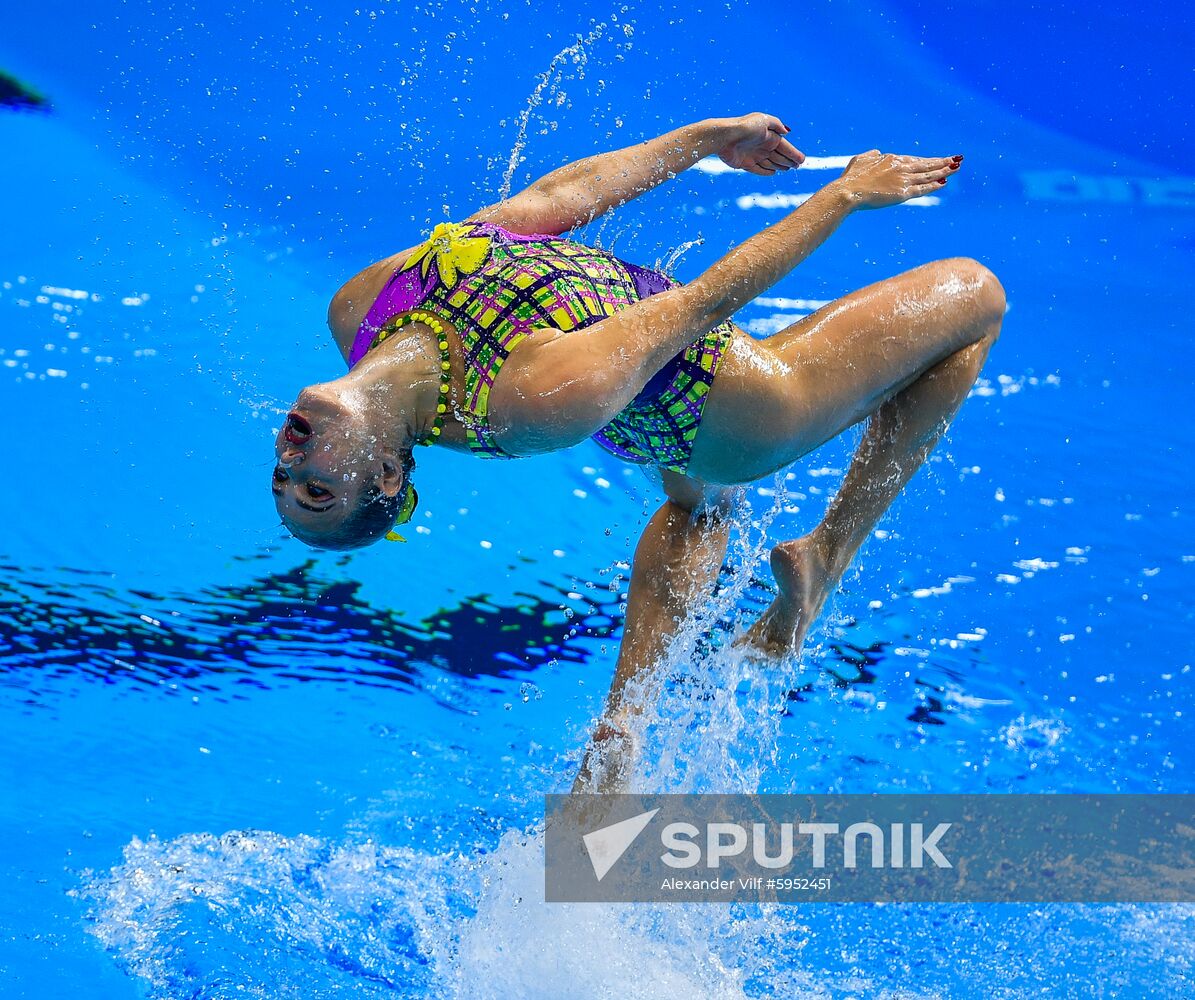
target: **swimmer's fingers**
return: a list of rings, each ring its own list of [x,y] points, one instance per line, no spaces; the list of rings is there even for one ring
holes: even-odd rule
[[[764,149],[754,151],[740,160],[740,168],[756,174],[761,170],[766,171],[768,175],[796,168],[796,164],[778,152]]]
[[[731,128],[726,145],[718,151],[719,157],[730,166],[761,176],[765,176],[799,167],[805,156],[787,140],[788,128],[776,117],[760,113],[755,113],[730,121]]]
[[[853,208],[873,209],[898,204],[939,191],[961,162],[961,157],[927,158],[893,154],[884,154],[877,150],[871,150],[852,158],[842,176],[834,183],[840,185],[849,195]]]
[[[909,173],[919,178],[931,174],[936,179],[941,176],[946,176],[958,169],[962,162],[962,156],[954,157],[931,158],[905,157],[906,165]]]
[[[773,161],[767,153],[761,153],[750,156],[737,158],[734,164],[738,169],[761,176],[771,176],[784,169],[789,169],[788,165]]]
[[[904,200],[908,200],[920,197],[936,194],[942,191],[946,182],[944,178],[935,180],[911,185],[907,187],[904,193]]]
[[[949,176],[956,172],[957,166],[948,161],[943,165],[938,165],[935,160],[933,165],[928,166],[920,163],[902,165],[900,175],[910,183],[920,183],[928,181],[935,181],[941,178]]]
[[[951,167],[946,167],[931,171],[915,174],[910,177],[910,181],[918,184],[930,182],[937,183],[943,181],[954,173],[955,169]]]
[[[806,156],[786,139],[781,138],[775,149],[771,153],[772,157],[780,156],[791,164],[792,167],[799,167]]]
[[[904,195],[905,200],[922,197],[939,192],[946,183],[949,176],[956,172],[961,162],[961,158],[948,157],[942,158],[924,158],[907,156],[900,158],[906,175]]]
[[[921,186],[929,185],[931,189],[940,187],[945,184],[947,179],[958,170],[961,163],[962,157],[948,157],[933,159],[918,159],[909,167],[909,181],[913,184]]]

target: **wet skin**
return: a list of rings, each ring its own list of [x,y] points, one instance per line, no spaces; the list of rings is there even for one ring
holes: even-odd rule
[[[339,523],[352,508],[362,489],[362,450],[354,435],[343,430],[346,415],[333,398],[325,398],[313,387],[302,394],[285,419],[275,440],[276,465],[273,470],[271,488],[278,511],[285,521],[309,530],[326,530]]]

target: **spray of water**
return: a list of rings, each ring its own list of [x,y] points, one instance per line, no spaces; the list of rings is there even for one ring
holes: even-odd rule
[[[500,200],[506,200],[510,195],[516,170],[523,157],[527,142],[528,127],[533,114],[541,105],[546,97],[558,91],[566,69],[570,64],[582,68],[588,61],[590,48],[601,38],[606,28],[605,22],[598,24],[585,36],[563,49],[554,56],[545,72],[539,77],[526,106],[520,113],[515,138],[504,174],[500,194]]]
[[[824,996],[817,981],[787,958],[772,968],[772,953],[791,952],[803,929],[775,907],[563,906],[543,903],[543,828],[525,830],[509,830],[489,854],[472,858],[437,856],[371,844],[257,832],[187,835],[171,841],[133,840],[117,869],[91,877],[80,894],[88,901],[96,935],[160,996],[220,996],[222,986],[237,983],[242,995],[324,997],[350,986],[361,996],[399,995],[456,997],[663,996],[739,997],[752,994],[751,978],[766,975],[792,996]],[[780,480],[770,509],[756,515],[745,503],[737,512],[738,530],[718,592],[680,631],[655,675],[662,683],[643,683],[631,696],[644,699],[645,710],[634,724],[643,749],[631,785],[650,791],[750,790],[759,787],[780,720],[791,664],[757,664],[729,642],[708,646],[711,629],[728,638],[743,596],[768,545],[767,530],[786,502]],[[262,964],[261,954],[302,956],[299,975],[279,957]],[[529,801],[544,789],[527,789]]]
[[[683,242],[671,251],[665,259],[657,262],[657,269],[671,276],[675,273],[675,269],[686,254],[692,249],[705,243],[704,238],[699,238]]]

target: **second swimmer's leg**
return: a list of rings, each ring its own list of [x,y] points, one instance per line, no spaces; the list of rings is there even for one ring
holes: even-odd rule
[[[680,623],[696,603],[709,595],[726,551],[730,525],[727,515],[736,490],[708,487],[690,477],[665,472],[663,485],[669,498],[646,526],[635,553],[624,630],[615,672],[602,718],[587,750],[573,791],[603,792],[624,791],[636,756],[630,719],[642,712],[652,693],[636,689],[633,683],[647,679],[667,649]]]

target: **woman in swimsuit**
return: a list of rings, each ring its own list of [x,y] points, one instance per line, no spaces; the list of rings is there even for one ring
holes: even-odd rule
[[[841,175],[776,224],[745,241],[687,285],[560,237],[712,154],[760,176],[794,169],[804,159],[777,118],[759,113],[692,124],[638,146],[571,163],[463,223],[439,225],[425,244],[373,264],[346,283],[332,299],[328,324],[351,370],[339,379],[303,389],[277,438],[273,490],[282,521],[301,540],[322,548],[351,549],[394,534],[418,502],[411,479],[414,446],[432,444],[485,457],[522,457],[563,449],[590,437],[618,457],[659,468],[667,500],[647,524],[635,552],[622,647],[595,747],[625,747],[628,718],[643,707],[622,699],[626,684],[658,660],[689,607],[709,593],[725,553],[734,488],[776,472],[863,419],[868,425],[839,491],[811,533],[777,545],[770,554],[779,594],[743,639],[769,655],[795,652],[863,540],[936,443],[965,397],[999,332],[1005,305],[1003,289],[989,269],[965,257],[936,261],[849,294],[761,342],[732,324],[731,315],[792,271],[854,211],[889,206],[938,191],[960,166],[963,157],[927,158],[867,152],[854,157]]]

